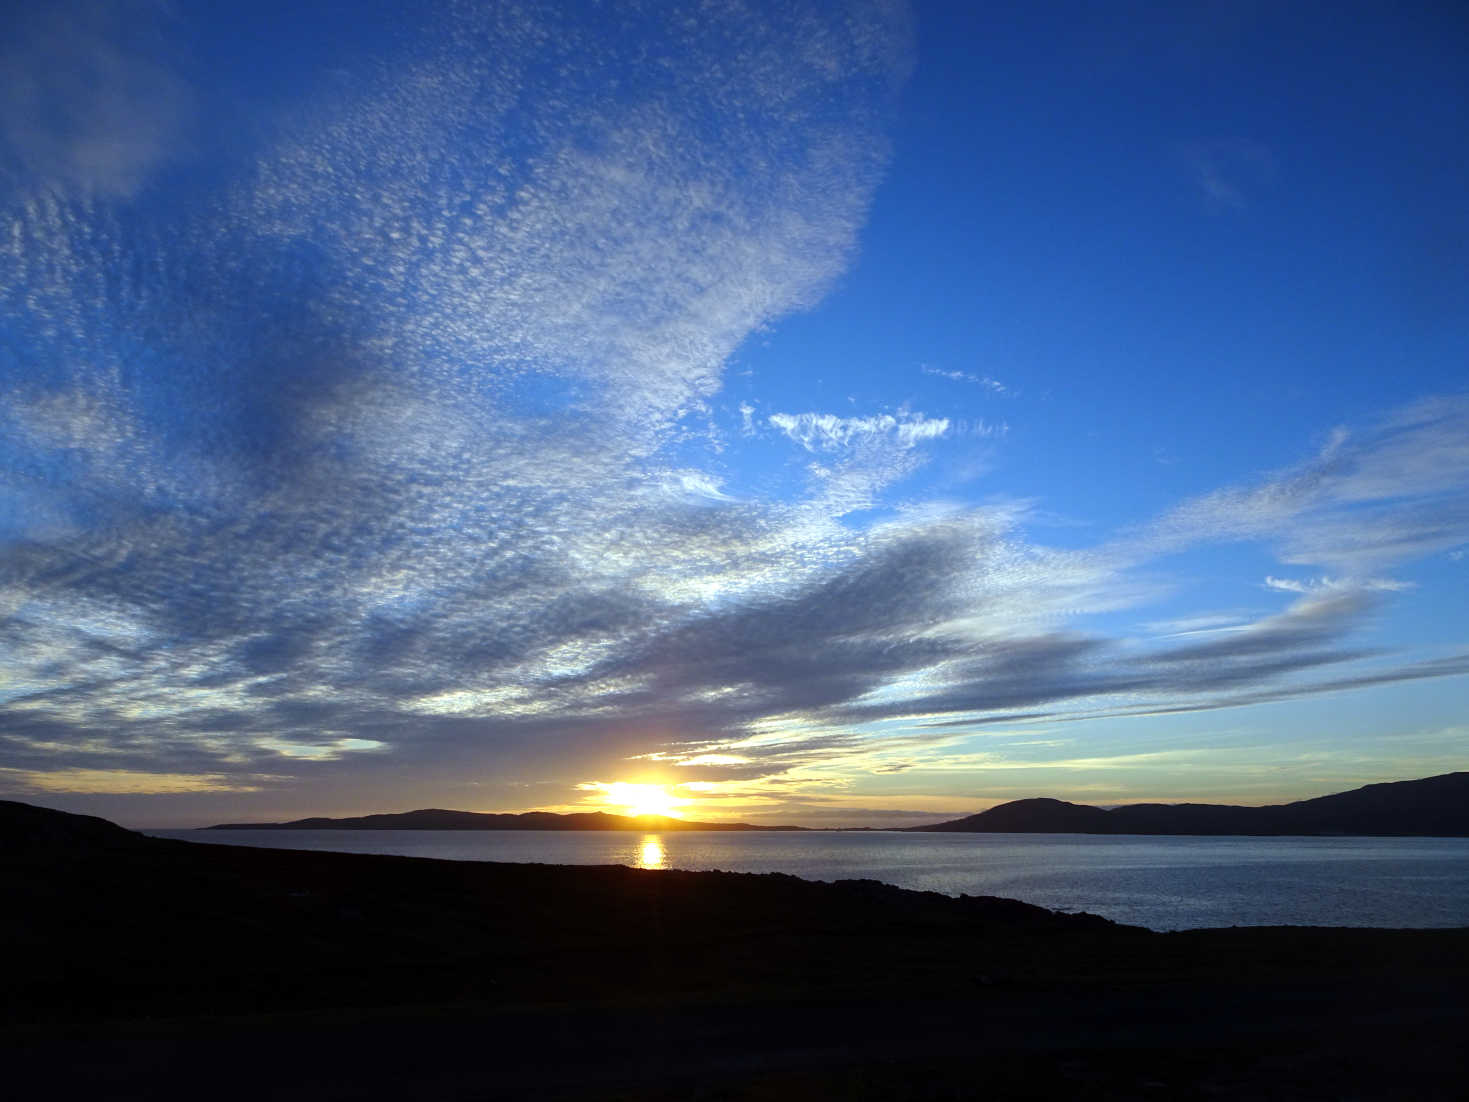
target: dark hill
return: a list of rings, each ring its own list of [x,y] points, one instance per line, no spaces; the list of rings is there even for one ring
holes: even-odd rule
[[[1101,833],[1107,830],[1107,812],[1099,808],[1071,803],[1051,798],[1030,798],[1006,803],[979,814],[949,823],[910,829],[933,831],[980,831],[1011,833],[1037,832],[1054,833]]]
[[[438,809],[424,809],[415,811],[340,818],[315,817],[280,823],[244,823],[218,824],[204,829],[236,830],[305,829],[375,830],[392,829],[433,830],[635,830],[666,832],[675,831],[740,831],[763,830],[791,831],[804,829],[792,826],[760,826],[743,823],[716,823],[685,820],[663,816],[624,816],[601,812],[562,814],[547,812],[505,813],[483,813]]]
[[[1359,789],[1284,805],[1276,810],[1277,825],[1291,833],[1469,836],[1469,772],[1456,772],[1419,780],[1369,785]]]
[[[954,898],[863,881],[817,883],[786,876],[447,861],[200,844],[141,837],[96,819],[0,804],[0,945],[5,946],[5,982],[0,985],[0,1066],[14,1098],[265,1099],[287,1102],[415,1098],[638,1102],[753,1099],[1127,1098],[1446,1099],[1463,1096],[1469,930],[1225,929],[1159,934],[1001,899]]]
[[[1051,799],[1026,799],[1002,804],[981,813],[938,824],[906,829],[922,832],[1059,833],[1159,835],[1294,835],[1469,836],[1469,772],[1457,772],[1418,780],[1372,784],[1356,790],[1287,804],[1258,807],[1200,804],[1136,804],[1109,810]]]
[[[59,849],[122,849],[148,844],[146,837],[98,817],[67,813],[13,801],[0,800],[0,844],[11,852]]]

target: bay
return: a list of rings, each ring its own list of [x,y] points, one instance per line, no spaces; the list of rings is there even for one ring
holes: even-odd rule
[[[1062,911],[1087,911],[1124,923],[1165,930],[1244,925],[1296,925],[1419,928],[1469,926],[1469,838],[1315,838],[1187,837],[859,832],[411,831],[272,830],[268,831],[160,830],[149,835],[195,842],[464,860],[786,873],[813,880],[874,879],[905,888],[957,895],[999,895]]]

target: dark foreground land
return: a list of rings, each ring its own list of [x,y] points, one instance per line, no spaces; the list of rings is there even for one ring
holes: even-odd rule
[[[861,881],[819,885],[790,877],[470,863],[200,845],[143,838],[102,822],[0,802],[0,870],[8,902],[1,912],[0,1064],[13,1097],[329,1099],[375,1098],[700,1099],[871,1098],[1463,1098],[1469,929],[1427,931],[1279,928],[1156,933],[995,899],[954,899]]]

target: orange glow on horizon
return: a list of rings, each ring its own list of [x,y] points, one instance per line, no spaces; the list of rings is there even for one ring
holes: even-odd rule
[[[656,815],[676,818],[681,817],[680,807],[691,803],[689,799],[675,795],[663,784],[616,782],[600,787],[606,802],[626,814],[635,816]]]

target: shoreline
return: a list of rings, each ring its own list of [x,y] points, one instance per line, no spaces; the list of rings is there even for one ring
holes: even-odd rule
[[[0,920],[13,963],[4,993],[2,1057],[61,1097],[198,1097],[201,1078],[232,1068],[224,1097],[329,1098],[424,1096],[584,1098],[962,1098],[984,1089],[1022,1098],[1069,1090],[1093,1097],[1135,1097],[1160,1081],[1178,1098],[1251,1095],[1271,1086],[1273,1097],[1448,1097],[1462,1080],[1469,931],[1262,927],[1158,933],[998,898],[954,898],[866,881],[816,882],[785,875],[474,862],[180,842],[98,830],[96,837],[0,850],[0,869],[22,905]],[[1290,1086],[1302,1060],[1315,1077]]]
[[[1016,897],[1051,909],[1088,911],[1157,931],[1244,926],[1303,925],[1354,928],[1451,928],[1469,923],[1469,840],[1450,838],[1297,838],[1046,835],[913,835],[900,832],[804,833],[799,836],[647,831],[562,832],[373,830],[296,832],[160,831],[160,836],[200,843],[337,852],[381,853],[475,862],[538,863],[786,873],[822,882],[869,877],[909,890]],[[1434,893],[1423,893],[1414,875],[1447,876]],[[1303,875],[1309,883],[1338,887],[1317,893],[1293,886]]]

